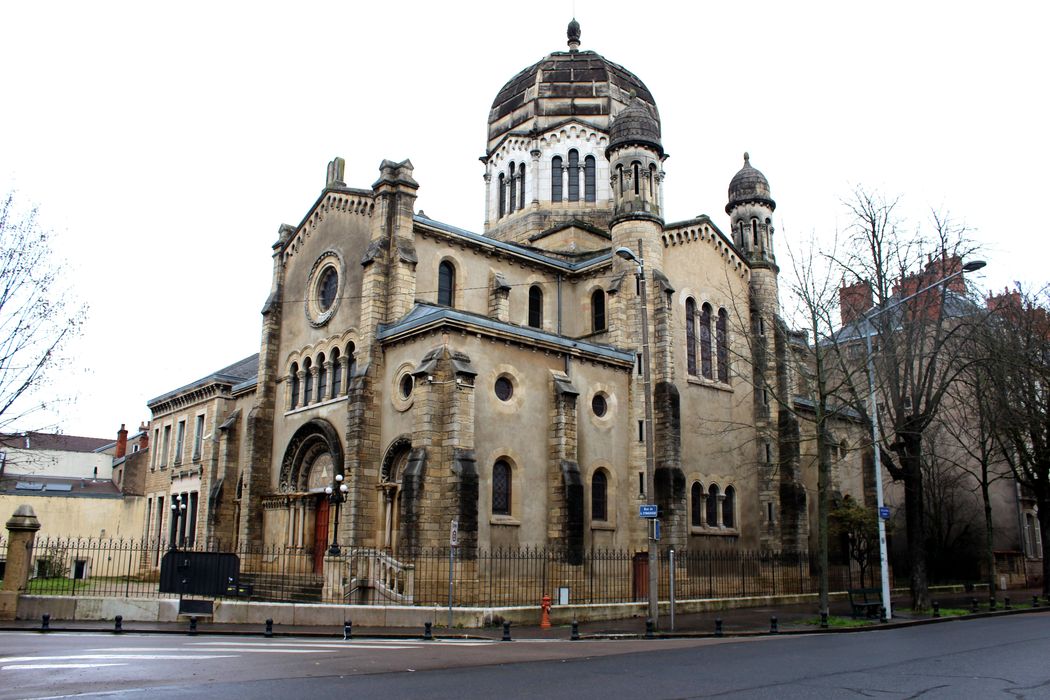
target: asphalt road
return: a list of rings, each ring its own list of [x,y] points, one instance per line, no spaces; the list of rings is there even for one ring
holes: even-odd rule
[[[342,697],[456,699],[476,697],[525,698],[542,697],[658,699],[700,697],[763,698],[1050,698],[1050,613],[1042,613],[858,633],[714,640],[710,639],[602,641],[433,642],[201,636],[7,633],[0,635],[0,699],[84,696],[138,699],[218,697],[232,699]]]

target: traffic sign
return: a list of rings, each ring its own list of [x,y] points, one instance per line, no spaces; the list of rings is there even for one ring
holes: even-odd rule
[[[890,517],[890,508],[884,506],[879,508],[879,517],[884,520],[888,520]]]
[[[654,504],[644,504],[639,506],[639,516],[643,518],[658,518],[658,506]]]
[[[458,519],[453,519],[451,523],[450,534],[450,547],[456,547],[459,545],[458,530]]]

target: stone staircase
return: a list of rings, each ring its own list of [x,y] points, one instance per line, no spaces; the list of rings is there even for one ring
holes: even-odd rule
[[[324,584],[324,576],[313,574],[296,574],[290,575],[242,572],[239,577],[242,590],[250,590],[248,600],[261,601],[300,603],[321,603]]]

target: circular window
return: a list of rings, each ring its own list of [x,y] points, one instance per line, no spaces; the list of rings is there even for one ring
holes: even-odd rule
[[[414,386],[414,380],[411,374],[406,374],[401,379],[399,385],[399,392],[402,399],[407,399],[411,396]]]
[[[598,393],[593,396],[591,405],[594,415],[600,418],[604,416],[609,408],[604,394]]]
[[[317,296],[320,310],[324,312],[331,309],[336,299],[338,288],[338,273],[334,267],[328,266],[322,271],[318,282]]]
[[[510,379],[505,376],[501,376],[495,380],[494,388],[496,396],[502,401],[509,401],[513,395],[514,389],[513,384]]]

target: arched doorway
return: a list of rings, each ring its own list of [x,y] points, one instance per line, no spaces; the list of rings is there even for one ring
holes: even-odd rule
[[[335,474],[343,474],[343,451],[336,431],[326,420],[314,419],[299,428],[288,443],[281,467],[280,492],[287,496],[286,545],[303,549],[312,553],[314,573],[322,573],[324,555],[332,536],[330,508],[324,490],[335,483]]]
[[[395,440],[388,449],[381,468],[380,481],[378,485],[379,511],[379,531],[377,539],[380,548],[390,551],[392,555],[397,555],[400,526],[401,500],[401,480],[411,452],[411,440],[403,435]]]

